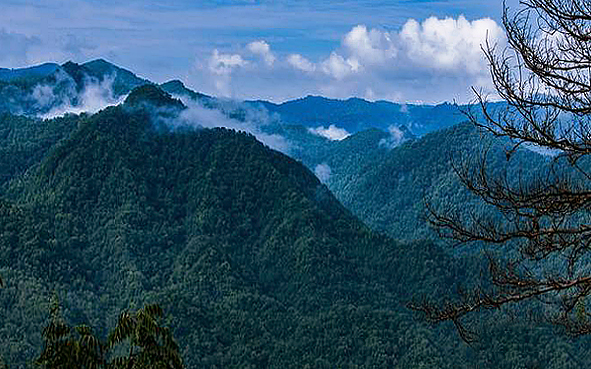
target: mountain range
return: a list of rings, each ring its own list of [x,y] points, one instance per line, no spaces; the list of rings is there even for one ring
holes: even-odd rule
[[[438,301],[479,278],[483,264],[481,256],[448,251],[419,218],[424,194],[440,205],[461,207],[466,201],[477,201],[460,189],[451,164],[457,151],[474,154],[486,139],[493,145],[493,161],[500,168],[507,142],[491,140],[466,124],[437,123],[436,116],[422,126],[432,131],[411,131],[420,124],[401,123],[408,137],[393,137],[390,118],[375,126],[353,119],[339,126],[351,135],[338,141],[319,134],[312,129],[331,123],[319,105],[385,109],[383,103],[308,98],[289,104],[226,101],[192,91],[176,80],[158,86],[101,60],[83,64],[46,65],[26,70],[0,70],[0,94],[8,98],[0,118],[0,272],[7,285],[0,292],[0,354],[10,367],[26,367],[42,349],[41,335],[51,295],[58,295],[68,322],[89,324],[103,336],[122,310],[157,302],[164,308],[187,367],[227,368],[484,367],[581,367],[591,363],[586,340],[571,341],[544,324],[509,323],[505,315],[490,311],[471,323],[481,331],[481,341],[473,346],[464,345],[451,326],[427,327],[404,304],[423,295]],[[92,90],[115,105],[94,112],[71,114],[49,119],[47,114],[59,108],[77,109],[88,105]],[[522,149],[511,174],[525,161],[544,167],[547,157]],[[282,154],[259,141],[279,137],[287,143]],[[41,88],[56,98],[45,105],[31,99]],[[451,110],[451,106],[424,108],[435,112]],[[335,117],[347,111],[335,108]],[[314,121],[310,109],[319,112]]]

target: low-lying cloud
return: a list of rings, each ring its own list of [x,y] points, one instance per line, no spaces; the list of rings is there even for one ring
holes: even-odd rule
[[[70,91],[66,96],[62,96],[60,104],[52,108],[46,113],[40,115],[41,118],[50,119],[70,113],[75,114],[79,114],[84,112],[93,114],[109,106],[121,104],[125,99],[126,95],[115,97],[112,88],[114,76],[108,76],[100,81],[93,78],[86,78],[82,91],[78,94],[75,89]],[[34,89],[33,96],[41,106],[50,106],[52,101],[57,99],[54,88],[45,85],[40,85]]]
[[[321,126],[314,128],[308,128],[309,132],[315,135],[321,136],[333,141],[339,141],[345,139],[351,134],[344,129],[331,124],[328,128]]]
[[[393,125],[388,128],[389,136],[380,140],[379,145],[388,149],[392,149],[398,146],[402,143],[408,140],[408,138],[405,134],[401,129]]]
[[[264,126],[268,125],[273,118],[269,116],[266,110],[262,110],[251,107],[246,108],[241,106],[244,117],[244,121],[230,118],[220,109],[213,109],[205,107],[197,101],[184,96],[174,96],[183,102],[187,108],[180,113],[179,116],[171,120],[167,120],[167,123],[174,128],[211,128],[222,127],[232,129],[249,133],[255,136],[259,141],[273,149],[280,151],[284,153],[288,153],[290,148],[290,144],[283,136],[276,134],[268,133],[264,131]],[[234,104],[232,102],[228,102],[230,110]]]
[[[321,163],[323,164],[318,164],[315,168],[314,172],[317,177],[322,183],[327,184],[331,176],[331,169],[329,165],[325,163]]]

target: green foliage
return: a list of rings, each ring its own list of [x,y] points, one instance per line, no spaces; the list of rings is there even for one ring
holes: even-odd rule
[[[56,143],[69,136],[76,127],[80,118],[74,114],[51,120],[40,120],[7,114],[0,114],[0,194],[4,191],[6,185],[14,178],[22,174],[28,169],[42,160]]]
[[[129,356],[113,358],[113,368],[130,368],[134,369],[147,368],[163,368],[178,369],[183,368],[182,360],[178,351],[179,347],[175,342],[169,329],[161,326],[163,311],[158,305],[148,305],[134,313],[124,312],[120,315],[117,326],[109,335],[107,343],[108,347],[113,347],[125,343],[129,344]]]
[[[138,353],[152,351],[174,366],[176,362],[152,344],[168,347],[162,323],[175,328],[170,334],[178,339],[179,352],[188,367],[256,368],[353,367],[525,367],[537,361],[548,362],[578,350],[580,363],[591,363],[591,355],[582,349],[588,342],[570,343],[546,329],[518,325],[508,336],[493,313],[482,321],[485,337],[478,350],[464,346],[448,326],[431,331],[415,321],[403,305],[414,295],[445,296],[458,286],[456,280],[466,280],[480,271],[478,258],[454,258],[431,242],[399,243],[371,231],[338,202],[308,169],[293,159],[265,147],[252,136],[225,129],[169,131],[154,126],[147,109],[129,109],[125,106],[108,108],[92,116],[79,116],[41,156],[11,173],[0,206],[0,270],[7,283],[0,296],[0,352],[10,366],[22,366],[41,353],[37,350],[48,337],[57,342],[69,342],[80,351],[91,337],[108,337],[108,327],[119,326],[111,338],[113,354],[125,361],[131,346],[134,365],[147,362]],[[62,318],[76,327],[84,323],[95,330],[70,328],[64,336],[57,335],[59,324],[44,339],[39,328],[44,325],[50,290],[64,296]],[[376,141],[375,159],[391,152],[378,146],[384,134],[374,131],[338,143],[353,147]],[[170,316],[164,317],[150,309],[116,315],[130,306],[148,306],[158,300]],[[350,156],[350,166],[364,161],[365,155]],[[141,339],[149,332],[158,333],[152,342]],[[300,128],[294,134],[309,134]]]
[[[388,134],[375,129],[360,132],[341,141],[331,141],[310,135],[304,128],[286,127],[281,132],[298,144],[292,155],[300,160],[312,170],[319,164],[327,164],[332,170],[327,186],[343,204],[370,227],[400,240],[434,239],[435,235],[424,220],[426,199],[434,206],[443,208],[450,212],[461,211],[469,205],[484,208],[481,201],[464,188],[455,172],[454,165],[459,166],[466,160],[474,160],[480,157],[482,146],[489,152],[488,167],[492,172],[505,175],[511,181],[528,180],[548,166],[552,158],[521,148],[507,165],[506,152],[511,146],[507,141],[495,140],[489,135],[483,134],[471,125],[463,123],[444,130],[434,132],[391,148],[387,146]]]
[[[63,369],[71,368],[75,369],[86,368],[90,369],[109,368],[115,369],[120,368],[136,369],[153,368],[163,368],[178,369],[183,368],[182,360],[178,351],[178,346],[174,340],[168,328],[161,325],[162,309],[157,305],[148,305],[134,313],[125,312],[121,314],[117,325],[111,332],[106,342],[102,342],[94,333],[91,328],[85,325],[78,325],[72,328],[64,322],[60,312],[59,304],[55,298],[51,306],[51,318],[49,324],[43,329],[44,346],[43,350],[35,363],[46,369],[58,368]],[[120,346],[129,347],[129,353],[123,356],[109,353],[116,350]]]

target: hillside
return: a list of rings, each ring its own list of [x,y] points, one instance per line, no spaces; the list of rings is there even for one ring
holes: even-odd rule
[[[454,259],[433,244],[422,242],[401,244],[372,232],[345,209],[308,169],[294,160],[259,143],[253,136],[225,129],[201,130],[165,130],[147,101],[110,108],[91,116],[80,116],[70,135],[56,143],[38,163],[14,175],[0,206],[0,270],[8,286],[0,292],[0,336],[4,338],[0,353],[11,366],[20,366],[40,352],[40,330],[48,316],[49,295],[58,294],[69,322],[91,324],[103,334],[123,309],[157,301],[164,307],[188,368],[205,367],[409,367],[420,366],[446,368],[468,367],[473,364],[500,367],[527,365],[579,349],[561,339],[557,345],[548,346],[557,339],[549,329],[513,326],[511,336],[492,320],[483,322],[485,351],[462,344],[449,326],[431,330],[418,323],[403,306],[413,295],[444,296],[478,267],[478,260]],[[167,95],[152,87],[134,90],[128,100],[137,101],[155,96],[158,103],[178,104]],[[577,359],[587,363],[591,358],[586,353]]]
[[[549,164],[551,158],[526,149],[519,149],[510,161],[506,161],[506,150],[512,146],[506,141],[494,139],[489,135],[479,131],[469,123],[462,123],[446,129],[430,133],[422,137],[410,140],[393,147],[388,146],[389,135],[377,129],[360,132],[340,141],[331,141],[317,137],[313,138],[302,129],[299,135],[286,135],[299,144],[292,154],[312,170],[319,165],[326,165],[330,170],[330,175],[325,183],[341,203],[370,227],[400,240],[410,240],[430,238],[435,236],[424,220],[426,198],[435,206],[446,206],[451,211],[462,206],[467,209],[469,204],[478,204],[479,200],[473,197],[460,182],[454,170],[454,165],[460,165],[468,158],[478,158],[486,148],[489,158],[489,169],[498,173],[504,173],[515,180],[526,179]]]
[[[18,364],[31,357],[40,348],[39,336],[49,293],[55,290],[62,296],[67,318],[105,328],[121,309],[147,301],[159,301],[170,314],[188,364],[209,366],[282,365],[290,362],[296,367],[321,361],[363,364],[370,351],[391,347],[371,348],[361,341],[350,347],[349,356],[342,356],[344,348],[330,348],[346,327],[336,323],[344,311],[352,310],[351,320],[363,325],[402,324],[407,320],[387,312],[392,305],[400,309],[397,296],[404,294],[399,283],[387,283],[403,278],[398,260],[402,257],[398,244],[373,234],[345,210],[308,170],[290,158],[264,147],[251,136],[221,129],[178,133],[157,131],[145,109],[128,106],[110,108],[94,116],[84,117],[69,139],[60,142],[41,163],[12,184],[2,205],[1,272],[9,284],[0,297],[3,306],[1,332],[9,344],[1,349],[8,363]],[[292,359],[313,347],[317,348],[295,364]],[[406,269],[405,273],[418,273],[416,280],[425,280],[425,272]],[[395,359],[391,354],[379,359],[383,366]],[[392,334],[392,330],[376,331],[376,338]],[[423,246],[415,253],[431,258]],[[16,325],[22,326],[23,337],[11,328]],[[28,312],[24,322],[18,311]],[[285,334],[301,331],[294,336]]]

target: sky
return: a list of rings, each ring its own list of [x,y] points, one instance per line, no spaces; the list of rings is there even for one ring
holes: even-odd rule
[[[469,102],[473,96],[471,88],[493,91],[487,66],[480,47],[486,40],[502,49],[506,42],[501,22],[502,1],[498,0],[274,0],[169,0],[165,1],[63,0],[0,0],[0,67],[15,68],[49,62],[63,63],[69,60],[80,63],[98,58],[103,58],[156,83],[178,78],[194,90],[216,96],[240,99],[262,99],[279,102],[310,95],[321,95],[334,98],[360,97],[365,99],[412,103]],[[518,9],[517,0],[506,2],[511,9]]]

